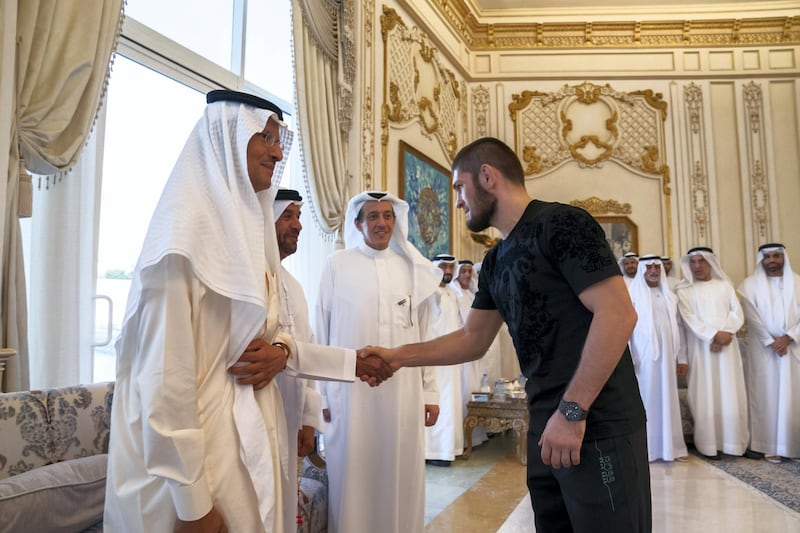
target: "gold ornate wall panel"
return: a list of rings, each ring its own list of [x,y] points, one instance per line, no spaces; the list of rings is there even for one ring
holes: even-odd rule
[[[753,81],[743,86],[743,93],[747,164],[747,169],[750,186],[749,190],[754,242],[752,248],[771,240],[769,200],[769,188],[767,180],[767,141],[765,135],[762,87]]]
[[[463,83],[441,61],[438,49],[434,47],[426,34],[418,28],[407,26],[396,11],[384,5],[381,17],[381,32],[384,45],[383,66],[383,100],[381,108],[381,120],[382,166],[384,185],[386,181],[386,153],[389,140],[389,128],[391,124],[404,127],[411,123],[417,122],[423,135],[441,146],[445,154],[452,159],[460,145],[459,135],[466,98]]]
[[[661,95],[651,90],[624,92],[609,86],[586,82],[577,85],[565,85],[555,92],[524,91],[512,95],[512,101],[508,106],[513,126],[514,148],[521,158],[526,177],[532,179],[543,177],[572,162],[577,164],[580,172],[603,168],[606,162],[613,161],[620,170],[605,173],[587,172],[578,186],[593,192],[603,191],[610,195],[618,184],[596,181],[602,173],[606,179],[634,184],[628,192],[632,196],[648,187],[641,179],[651,183],[658,179],[657,202],[661,205],[638,205],[639,224],[646,224],[650,236],[654,230],[660,235],[658,244],[652,238],[643,244],[650,248],[672,250],[672,225],[670,175],[666,154],[665,122],[668,108]],[[590,206],[594,211],[601,200],[595,197]],[[632,211],[631,204],[626,204],[629,215]],[[647,213],[650,219],[643,220]]]
[[[688,160],[691,167],[687,169],[690,185],[690,196],[692,220],[690,245],[713,245],[711,237],[711,227],[708,166],[706,150],[706,140],[702,90],[696,83],[689,83],[684,89],[684,110],[686,117],[685,121],[688,131],[684,132],[687,140]]]
[[[579,85],[565,85],[558,91],[550,93],[527,91],[512,95],[512,103],[508,106],[514,126],[514,143],[518,154],[522,154],[523,166],[527,177],[545,173],[571,160],[575,160],[583,167],[597,166],[610,159],[642,174],[664,176],[664,194],[669,195],[669,175],[665,157],[666,149],[664,126],[667,105],[660,95],[650,90],[627,92],[617,91],[607,84],[602,86],[586,82]]]

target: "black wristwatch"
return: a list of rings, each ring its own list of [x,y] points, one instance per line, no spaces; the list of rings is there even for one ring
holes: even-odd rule
[[[564,416],[567,421],[574,422],[585,420],[588,415],[588,411],[583,409],[578,403],[564,400],[562,399],[559,404],[558,409]]]

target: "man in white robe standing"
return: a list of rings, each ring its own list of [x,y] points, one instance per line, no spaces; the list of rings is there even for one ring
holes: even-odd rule
[[[420,533],[424,526],[424,466],[425,456],[424,427],[435,423],[438,412],[438,394],[432,372],[426,369],[402,369],[379,389],[371,390],[362,384],[319,383],[325,422],[325,450],[329,481],[329,530],[334,533],[372,532]],[[408,242],[408,204],[391,194],[380,192],[363,192],[350,200],[345,219],[345,249],[331,255],[324,266],[318,297],[315,337],[320,343],[358,348],[371,344],[397,345],[425,340],[429,318],[429,300],[441,281],[441,273]]]
[[[288,488],[288,439],[282,400],[273,378],[286,367],[302,375],[305,359],[292,339],[281,327],[278,283],[279,257],[272,215],[273,202],[292,137],[277,106],[254,95],[222,90],[208,93],[206,110],[186,142],[154,212],[133,277],[122,330],[117,341],[117,375],[112,413],[104,519],[105,531],[285,531],[282,509]]]
[[[677,286],[680,315],[686,327],[687,352],[689,365],[688,402],[694,421],[694,444],[699,452],[710,459],[719,459],[719,451],[732,455],[743,455],[747,447],[749,436],[747,420],[747,402],[742,360],[736,334],[744,322],[743,312],[732,283],[721,267],[717,257],[709,247],[691,248],[681,261],[684,279]]]
[[[637,271],[639,256],[634,252],[627,252],[618,259],[618,265],[623,275],[623,279],[626,284],[629,288],[636,275]]]
[[[764,453],[766,461],[780,464],[782,457],[800,460],[800,343],[800,277],[792,271],[784,245],[775,243],[760,246],[755,271],[743,282],[739,288],[748,325],[747,350],[746,358],[751,440],[750,448],[754,451]]]
[[[462,363],[462,389],[463,413],[467,413],[467,404],[471,399],[471,394],[480,390],[482,382],[482,376],[486,373],[490,389],[500,376],[500,364],[499,342],[497,337],[483,356],[479,359]],[[455,276],[450,285],[457,294],[462,325],[465,321],[473,302],[477,288],[477,280],[474,270],[474,262],[466,259],[460,259],[458,263]],[[488,434],[486,428],[482,426],[476,426],[471,436],[473,446],[477,446],[488,440]]]
[[[464,433],[463,429],[464,411],[462,388],[462,364],[432,367],[438,387],[440,412],[436,425],[425,428],[426,451],[425,455],[426,463],[436,466],[450,466],[455,457],[463,453],[464,445]],[[449,285],[453,278],[457,258],[448,254],[440,254],[433,258],[432,263],[442,270],[442,280],[431,302],[431,318],[426,341],[462,328],[458,298]]]
[[[677,299],[668,285],[660,256],[646,255],[639,258],[637,274],[629,288],[632,303],[638,315],[638,319],[629,343],[640,391],[647,415],[648,461],[662,460],[683,462],[688,461],[688,454],[683,435],[677,385],[677,375],[686,375],[688,368],[683,328],[678,314]]]

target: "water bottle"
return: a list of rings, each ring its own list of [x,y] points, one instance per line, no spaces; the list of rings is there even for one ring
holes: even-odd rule
[[[480,387],[480,392],[484,392],[488,393],[491,392],[491,388],[489,384],[488,374],[484,372],[482,375]]]

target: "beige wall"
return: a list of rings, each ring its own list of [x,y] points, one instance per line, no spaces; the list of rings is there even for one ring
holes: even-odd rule
[[[362,103],[352,144],[354,190],[369,186],[397,191],[399,141],[408,143],[449,169],[451,156],[441,134],[432,134],[414,110],[397,122],[382,117],[381,106],[388,96],[383,83],[397,75],[398,63],[413,70],[421,61],[411,48],[406,62],[389,61],[391,72],[386,72],[381,23],[385,5],[405,24],[408,34],[420,34],[436,53],[436,60],[463,88],[456,118],[438,126],[452,132],[459,147],[482,135],[494,135],[513,145],[515,129],[508,110],[514,95],[524,91],[555,92],[565,85],[577,85],[585,81],[623,92],[650,90],[660,94],[668,109],[664,123],[666,163],[669,167],[671,196],[667,212],[660,183],[651,178],[615,172],[612,161],[594,169],[580,169],[573,162],[542,176],[529,177],[529,187],[537,198],[565,201],[592,196],[632,203],[631,218],[641,227],[639,252],[666,252],[678,257],[693,245],[713,246],[731,277],[738,282],[753,269],[757,245],[770,241],[784,242],[795,265],[800,265],[800,127],[800,95],[799,78],[800,45],[687,48],[517,51],[507,50],[473,52],[467,49],[430,2],[388,2],[377,4],[363,1],[360,13],[365,31],[360,42]],[[458,211],[453,222],[454,253],[479,259],[484,249],[470,239],[463,226],[463,215]],[[431,71],[417,68],[423,78]]]

